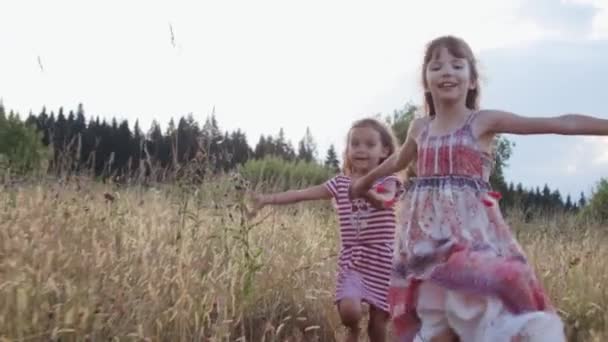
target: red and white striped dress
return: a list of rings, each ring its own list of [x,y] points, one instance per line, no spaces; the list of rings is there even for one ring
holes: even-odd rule
[[[339,175],[324,183],[334,198],[334,204],[339,218],[341,247],[338,263],[338,271],[336,287],[336,303],[345,298],[359,299],[384,311],[388,312],[389,308],[387,300],[392,263],[395,228],[395,213],[393,208],[378,209],[362,198],[350,200],[348,193],[352,180],[349,176]],[[401,188],[401,181],[393,175],[380,180],[376,183],[396,182],[396,188]]]

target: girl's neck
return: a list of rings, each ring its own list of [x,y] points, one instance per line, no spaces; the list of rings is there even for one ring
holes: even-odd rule
[[[434,119],[436,128],[440,130],[453,128],[456,126],[461,125],[466,118],[472,111],[463,104],[446,104],[436,103],[435,106],[435,115]]]
[[[354,180],[355,180],[364,176],[368,173],[368,171],[354,170],[353,171],[350,175],[350,178]]]
[[[435,107],[436,119],[447,123],[452,121],[457,122],[463,118],[470,114],[471,110],[463,103],[457,102],[459,103],[435,103],[434,106]]]

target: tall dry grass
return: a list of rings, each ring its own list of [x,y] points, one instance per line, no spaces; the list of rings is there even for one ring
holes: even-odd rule
[[[267,210],[251,222],[242,211],[241,193],[230,179],[219,179],[202,187],[120,188],[86,181],[63,183],[38,183],[0,189],[0,341],[81,341],[122,340],[175,341],[288,341],[305,340],[333,341],[343,334],[332,301],[338,236],[333,212],[326,204],[308,204]],[[608,229],[593,222],[582,223],[571,217],[555,217],[527,224],[512,214],[513,226],[567,324],[571,341],[603,341],[608,339],[608,265]]]

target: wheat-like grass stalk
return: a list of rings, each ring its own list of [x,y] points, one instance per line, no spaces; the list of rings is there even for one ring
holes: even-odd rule
[[[172,186],[142,187],[119,187],[80,179],[59,184],[42,181],[2,188],[0,194],[0,341],[92,341],[111,340],[184,341],[278,341],[308,340],[331,341],[343,335],[333,304],[335,262],[338,246],[337,226],[332,210],[325,204],[310,204],[267,209],[251,222],[242,209],[243,190],[231,177],[218,177],[202,185],[188,183]],[[608,227],[566,216],[549,218],[526,224],[513,213],[510,221],[566,323],[571,341],[603,341],[608,339],[608,268]]]

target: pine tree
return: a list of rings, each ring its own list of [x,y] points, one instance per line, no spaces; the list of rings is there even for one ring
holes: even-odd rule
[[[303,160],[309,162],[315,161],[317,157],[317,147],[309,127],[307,126],[305,136],[300,141],[298,145],[298,159]]]
[[[580,209],[584,208],[587,204],[587,200],[585,194],[582,192],[581,191],[580,197],[578,203],[579,210]]]
[[[257,159],[261,159],[265,157],[266,153],[265,148],[266,150],[266,141],[265,136],[261,135],[258,142],[255,147],[254,154],[255,158]]]
[[[43,136],[42,140],[44,145],[44,146],[48,146],[50,143],[50,136],[49,117],[46,113],[46,109],[47,108],[43,107],[41,113],[38,115],[37,120],[37,126],[38,130],[42,132]]]
[[[70,110],[67,118],[66,131],[66,140],[69,144],[72,140],[76,134],[74,126],[75,125],[76,117],[73,111]]]
[[[552,192],[551,196],[550,209],[552,211],[561,211],[564,209],[564,205],[562,197],[560,191],[556,189]]]
[[[238,129],[231,134],[231,139],[233,150],[232,149],[233,156],[232,160],[233,162],[233,166],[244,164],[250,157],[253,154],[248,144],[246,136],[240,129]]]
[[[339,172],[340,168],[338,159],[337,158],[337,153],[336,153],[334,145],[332,143],[329,148],[327,152],[325,161],[324,165],[328,168],[336,172]]]
[[[74,134],[83,134],[87,128],[85,115],[84,114],[84,110],[82,104],[79,104],[78,109],[76,113],[76,117],[74,122],[73,127]]]
[[[275,140],[275,151],[278,156],[286,160],[290,161],[295,158],[295,152],[292,147],[290,143],[286,140],[285,135],[283,128],[280,128],[279,132]]]
[[[66,141],[67,121],[65,117],[63,112],[63,108],[61,107],[58,112],[57,119],[55,123],[54,132],[54,143],[56,150],[61,152],[65,146]]]
[[[148,138],[146,144],[147,151],[151,159],[151,163],[155,166],[160,166],[162,169],[168,166],[170,162],[170,143],[168,139],[164,136],[161,130],[159,123],[154,119],[148,132]]]
[[[116,155],[116,169],[120,170],[124,172],[128,170],[128,168],[132,166],[128,164],[131,154],[132,135],[130,130],[129,125],[127,120],[123,120],[120,124],[115,134],[115,149],[114,151]]]
[[[29,127],[33,127],[36,129],[38,129],[37,124],[37,120],[36,118],[31,111],[30,112],[27,119],[26,120],[25,124]]]
[[[222,134],[220,130],[214,113],[209,117],[207,118],[204,124],[201,132],[201,136],[202,148],[208,156],[208,160],[213,164],[217,162],[222,159],[221,156],[220,143],[222,139]]]
[[[264,148],[265,153],[266,155],[270,155],[277,156],[277,146],[274,139],[271,135],[268,135],[266,138],[266,144]]]
[[[572,202],[570,194],[568,194],[566,200],[564,207],[564,209],[567,213],[568,212],[575,210],[575,207]]]
[[[134,125],[133,132],[133,143],[131,147],[131,154],[132,158],[135,163],[135,168],[139,168],[139,161],[142,159],[143,155],[142,149],[143,145],[143,135],[140,128],[139,121],[140,120],[136,120]]]

